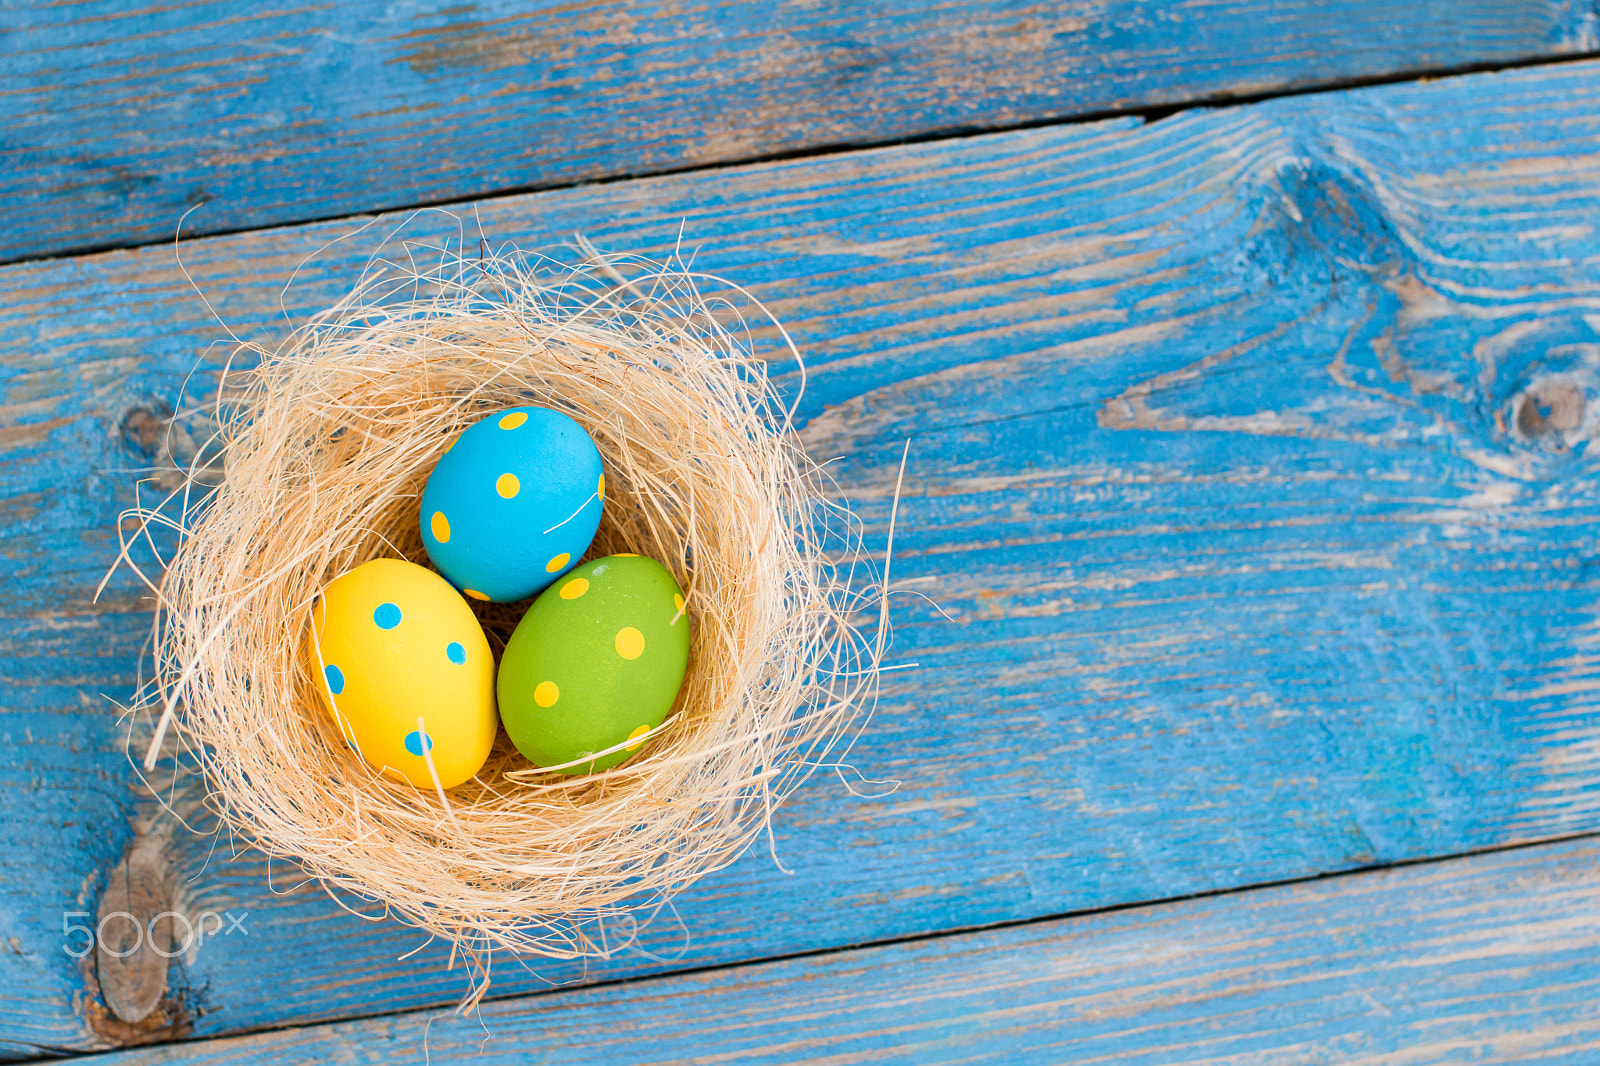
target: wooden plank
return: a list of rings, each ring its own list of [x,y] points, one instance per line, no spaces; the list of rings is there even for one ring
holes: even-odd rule
[[[977,1063],[1306,1063],[1593,1062],[1600,1053],[1600,846],[1588,840],[1067,920],[497,1002],[467,1020],[426,1012],[89,1058],[97,1066],[146,1064],[387,1063],[653,1063]]]
[[[896,661],[920,664],[897,676],[853,760],[868,777],[903,780],[895,795],[854,800],[832,778],[815,781],[776,820],[775,843],[793,877],[760,852],[697,887],[643,933],[642,949],[584,968],[495,962],[497,992],[753,959],[1170,897],[1600,829],[1595,615],[1600,495],[1586,452],[1599,354],[1600,264],[1593,221],[1600,203],[1600,64],[1589,63],[1185,114],[1144,127],[1129,119],[520,197],[477,205],[486,232],[533,246],[581,228],[602,246],[670,249],[682,227],[700,265],[749,282],[785,318],[813,363],[801,414],[815,455],[843,455],[834,472],[880,544],[902,441],[914,440],[899,535]],[[0,270],[0,395],[7,632],[2,740],[19,754],[3,771],[17,816],[0,822],[1,982],[28,1005],[0,1005],[0,1030],[16,1053],[138,1037],[97,1028],[94,986],[61,952],[61,912],[94,908],[109,870],[152,831],[119,763],[117,723],[101,696],[130,689],[146,617],[127,580],[90,604],[141,457],[127,412],[171,397],[219,333],[163,248]],[[165,1028],[200,1036],[450,1002],[466,989],[436,944],[408,958],[415,936],[344,912],[282,868],[224,861],[210,841],[176,834],[164,857],[196,909],[248,911],[248,934],[214,940],[172,969]],[[354,222],[193,242],[184,261],[233,329],[270,345],[287,329],[277,301],[291,272],[290,317],[324,305],[349,284],[389,221],[306,259]],[[406,231],[420,241],[456,234],[457,220],[427,212]]]
[[[1597,16],[1588,0],[1235,0],[1156,6],[1142,0],[961,0],[899,4],[787,2],[686,5],[676,0],[543,2],[426,0],[268,6],[227,1],[154,5],[141,0],[29,0],[0,13],[0,198],[7,206],[0,261],[170,239],[181,214],[202,199],[191,231],[215,233],[587,180],[1130,108],[1170,105],[1370,78],[1577,54],[1597,48]]]

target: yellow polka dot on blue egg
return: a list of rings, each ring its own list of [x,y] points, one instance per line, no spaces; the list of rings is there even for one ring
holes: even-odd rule
[[[597,531],[604,503],[604,471],[599,452],[586,430],[570,416],[550,408],[526,406],[496,412],[466,428],[445,450],[428,480],[421,499],[420,518],[425,550],[441,574],[469,597],[498,603],[532,598],[579,562]]]

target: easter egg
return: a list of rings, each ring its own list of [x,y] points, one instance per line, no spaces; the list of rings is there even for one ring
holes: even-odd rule
[[[484,633],[468,604],[447,581],[426,568],[403,560],[379,559],[364,564],[328,583],[315,605],[305,655],[319,691],[342,736],[370,765],[389,775],[431,790],[434,786],[423,755],[426,747],[444,789],[472,778],[488,757],[499,725],[494,697],[494,660]]]
[[[682,683],[688,659],[690,628],[680,587],[663,565],[643,556],[625,554],[600,558],[579,566],[540,596],[521,619],[502,656],[496,685],[503,722],[513,743],[532,763],[575,775],[606,769],[623,761],[644,744],[643,736],[667,718]],[[591,761],[587,756],[621,743],[628,746]]]
[[[502,411],[470,426],[447,448],[428,479],[421,499],[420,516],[425,550],[439,571],[469,597],[498,603],[530,598],[577,564],[594,537],[601,517],[605,489],[602,461],[591,437],[575,420],[556,410],[529,406]]]

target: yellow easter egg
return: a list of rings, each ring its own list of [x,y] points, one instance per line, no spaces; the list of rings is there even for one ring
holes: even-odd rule
[[[499,727],[494,691],[495,665],[487,640],[469,605],[448,581],[428,569],[403,560],[381,559],[366,563],[330,582],[315,605],[306,650],[307,661],[324,703],[346,741],[375,769],[424,789],[435,787],[423,751],[430,755],[441,786],[448,789],[471,778],[487,759]]]

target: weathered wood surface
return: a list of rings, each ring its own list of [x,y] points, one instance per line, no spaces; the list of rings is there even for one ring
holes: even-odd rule
[[[0,196],[7,206],[0,260],[168,239],[188,206],[210,200],[190,221],[194,232],[223,232],[584,180],[1134,107],[1159,106],[1337,82],[1574,54],[1600,47],[1591,0],[1219,0],[1202,4],[1158,4],[1143,0],[960,0],[954,3],[683,3],[678,0],[545,2],[424,0],[266,6],[235,1],[154,5],[141,0],[26,0],[0,7]]]
[[[1600,331],[1600,64],[1586,63],[1190,113],[1146,126],[1127,119],[512,198],[477,205],[486,232],[530,247],[581,228],[603,247],[671,248],[682,226],[699,266],[748,282],[785,320],[812,361],[804,430],[881,542],[902,441],[913,439],[895,572],[953,617],[901,595],[892,660],[920,665],[897,676],[853,760],[868,777],[904,780],[893,796],[855,800],[830,778],[809,785],[776,820],[776,845],[793,877],[760,852],[699,886],[643,935],[648,950],[588,968],[598,978],[725,963],[1195,893],[1600,829],[1595,596],[1600,507],[1589,448]],[[169,399],[219,332],[161,247],[0,270],[0,401],[6,589],[1,786],[13,805],[0,827],[0,1033],[13,1054],[104,1043],[94,988],[62,952],[61,912],[92,909],[142,817],[106,699],[130,691],[147,616],[127,580],[91,605],[148,434],[127,414]],[[165,1024],[199,1035],[450,1003],[466,988],[436,944],[400,962],[417,937],[346,913],[279,865],[272,872],[178,833],[164,858],[193,909],[248,911],[247,935],[215,938],[169,972]],[[354,222],[193,242],[184,261],[234,330],[270,342],[285,332],[278,294],[297,267],[290,317],[327,304],[349,284],[389,221],[304,260]],[[585,975],[570,965],[525,970],[499,959],[495,990],[521,993]],[[419,241],[455,233],[456,220],[427,212],[407,230]]]
[[[235,1066],[291,1062],[478,1064],[810,1063],[1029,1064],[1264,1064],[1506,1062],[1593,1063],[1600,1051],[1600,844],[1587,840],[1025,926],[498,1002],[465,1020],[428,1012],[88,1058],[95,1065],[226,1063]]]

